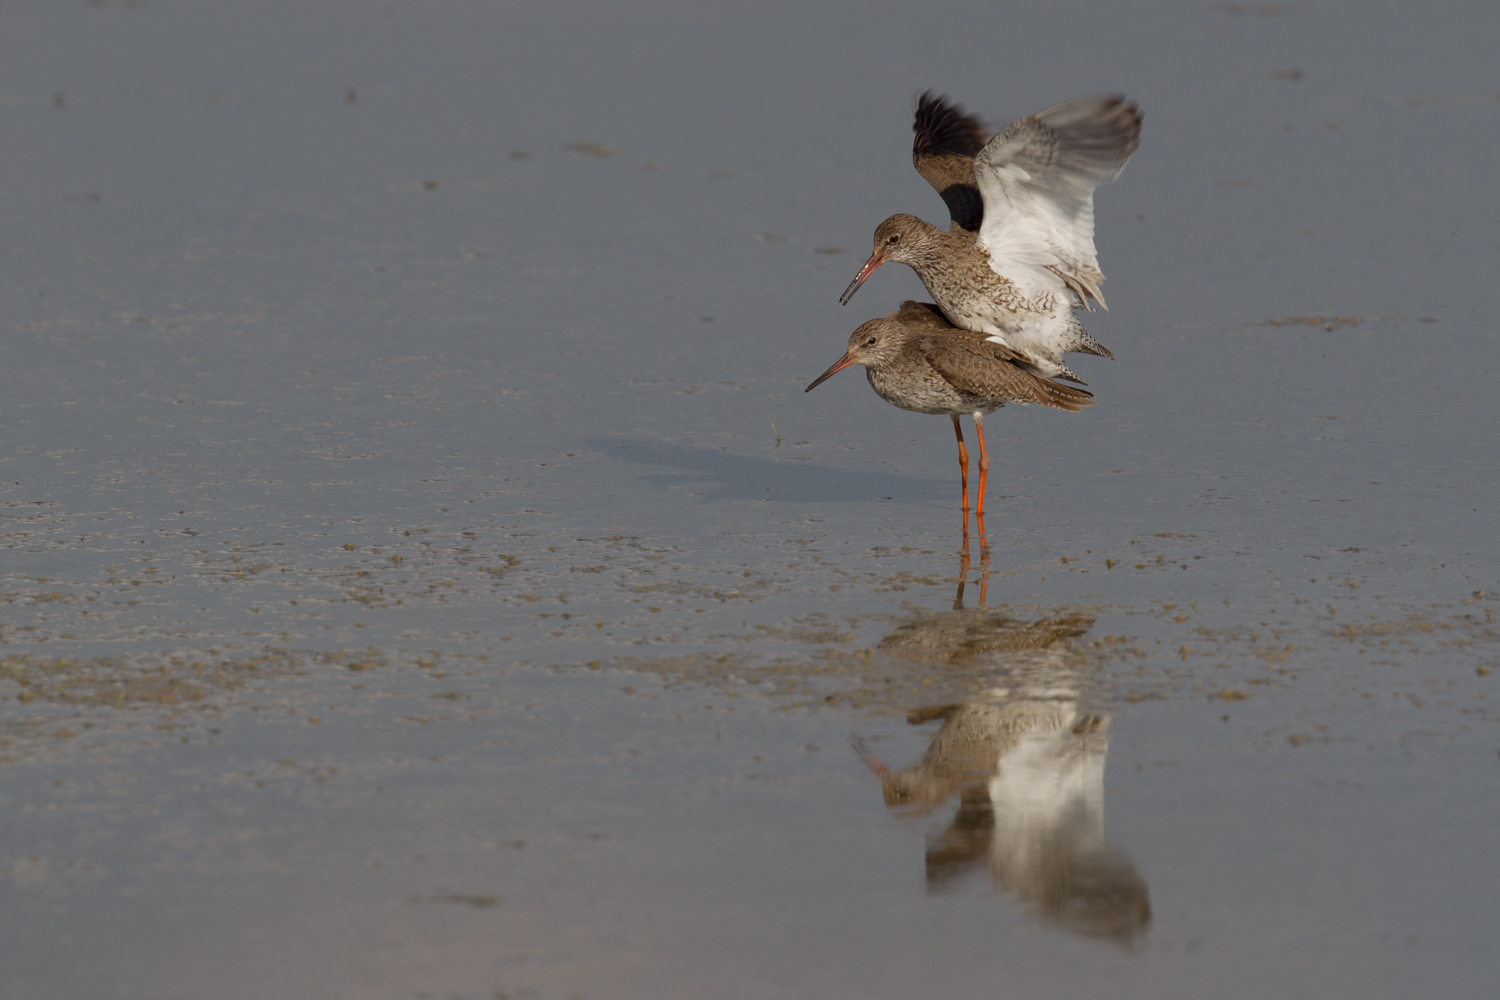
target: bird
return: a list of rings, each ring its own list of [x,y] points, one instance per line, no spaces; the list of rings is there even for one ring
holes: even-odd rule
[[[1080,97],[1017,120],[992,138],[980,119],[930,91],[919,96],[914,121],[913,165],[944,199],[952,220],[947,231],[906,213],[889,216],[875,229],[872,253],[840,298],[844,305],[877,268],[891,260],[912,266],[950,322],[1027,355],[1043,374],[1085,384],[1062,360],[1063,353],[1082,352],[1113,359],[1113,354],[1088,333],[1073,314],[1074,307],[1092,311],[1091,299],[1106,309],[1094,240],[1093,190],[1118,176],[1139,144],[1143,119],[1137,106],[1119,94]]]
[[[982,531],[989,460],[983,429],[983,415],[1008,404],[1039,404],[1075,413],[1093,404],[1093,393],[1047,379],[1027,355],[976,332],[957,329],[935,304],[907,301],[889,315],[865,322],[849,337],[847,352],[806,388],[807,393],[844,368],[857,363],[865,365],[868,381],[877,394],[893,405],[913,412],[950,415],[958,442],[965,518],[969,509],[968,474],[969,461],[959,417],[969,413],[974,419],[980,449],[977,511]]]

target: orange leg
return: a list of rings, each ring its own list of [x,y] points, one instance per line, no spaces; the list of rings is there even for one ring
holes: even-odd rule
[[[969,509],[968,488],[968,474],[969,458],[958,415],[951,415],[958,443],[961,472],[962,489],[963,493],[962,509],[965,513],[965,531],[967,531],[967,513]]]
[[[974,416],[980,449],[978,494],[977,501],[977,515],[982,518],[984,511],[984,505],[987,483],[987,475],[989,468],[989,461],[982,423],[982,414],[976,412]],[[967,492],[966,490],[965,509],[967,509]],[[957,417],[955,417],[955,426],[957,426]]]

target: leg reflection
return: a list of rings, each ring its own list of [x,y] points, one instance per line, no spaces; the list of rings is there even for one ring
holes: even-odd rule
[[[953,605],[953,611],[964,611],[964,598],[968,574],[971,568],[970,543],[967,510],[963,517],[960,571],[957,591]],[[990,554],[983,515],[979,513],[976,517],[980,549],[980,591],[978,606],[983,608],[986,604],[989,575]]]

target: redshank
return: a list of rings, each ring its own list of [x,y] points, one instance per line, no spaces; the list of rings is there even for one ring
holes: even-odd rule
[[[950,415],[958,442],[965,513],[968,509],[968,455],[958,416],[973,415],[980,449],[977,515],[983,516],[989,461],[982,423],[983,415],[1008,404],[1038,404],[1074,412],[1093,404],[1092,393],[1048,380],[1026,355],[981,334],[955,328],[933,304],[908,301],[889,316],[864,323],[851,335],[846,353],[806,388],[807,392],[851,364],[864,364],[869,384],[884,399],[898,407],[920,413]]]
[[[960,107],[928,93],[920,96],[914,123],[914,165],[948,203],[952,222],[947,232],[913,216],[899,213],[884,220],[875,232],[872,254],[840,298],[845,305],[870,274],[887,261],[905,262],[914,269],[951,322],[1025,354],[1044,375],[1082,382],[1062,361],[1062,353],[1079,352],[1112,357],[1080,324],[1072,312],[1076,305],[1091,310],[1089,298],[1105,305],[1099,286],[1103,281],[1094,244],[1093,190],[1118,176],[1138,144],[1142,118],[1137,107],[1120,95],[1087,96],[1059,104],[1015,122],[986,142],[984,126]]]

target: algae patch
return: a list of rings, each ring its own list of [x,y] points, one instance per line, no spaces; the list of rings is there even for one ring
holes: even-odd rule
[[[80,706],[132,707],[146,705],[176,705],[203,701],[211,692],[233,692],[254,679],[290,672],[294,666],[290,653],[269,653],[245,658],[194,658],[178,655],[145,661],[106,657],[41,657],[30,655],[13,655],[0,659],[0,701],[13,699],[24,704],[37,701]]]

